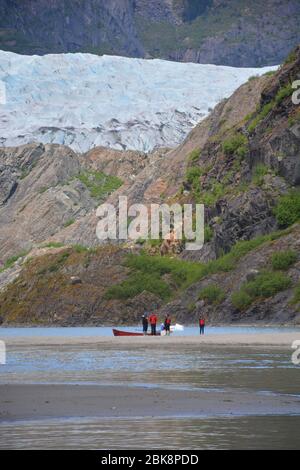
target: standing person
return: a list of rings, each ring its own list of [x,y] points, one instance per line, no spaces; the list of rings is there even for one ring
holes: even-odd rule
[[[156,331],[157,317],[155,313],[152,313],[150,317],[149,318],[150,323],[151,327],[151,335],[157,336],[156,335]]]
[[[146,335],[147,335],[148,329],[148,316],[146,312],[145,312],[143,316],[142,317],[143,334]]]
[[[204,336],[205,323],[205,319],[202,317],[200,317],[199,322],[200,331],[200,335],[203,334]]]
[[[171,318],[169,314],[167,314],[165,318],[164,324],[165,332],[166,330],[166,335],[170,335]]]

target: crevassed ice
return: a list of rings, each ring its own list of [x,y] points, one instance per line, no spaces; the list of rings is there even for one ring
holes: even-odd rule
[[[0,104],[0,145],[5,146],[18,145],[35,141],[46,143],[58,143],[68,145],[76,151],[84,152],[95,146],[105,146],[118,149],[133,149],[147,152],[162,146],[173,147],[181,143],[193,126],[206,116],[219,101],[229,96],[251,76],[262,74],[277,67],[255,68],[237,68],[189,63],[179,63],[161,60],[148,60],[77,53],[40,56],[23,56],[8,52],[0,51],[0,80],[5,84],[6,101]]]

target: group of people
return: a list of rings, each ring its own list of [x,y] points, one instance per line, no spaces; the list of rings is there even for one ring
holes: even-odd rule
[[[151,334],[152,336],[156,336],[157,332],[157,324],[158,320],[157,316],[154,312],[148,317],[148,313],[144,313],[142,320],[143,330],[143,334],[146,335],[148,334],[148,328],[150,323],[151,330]],[[171,318],[169,314],[167,314],[164,321],[161,326],[161,331],[165,331],[165,335],[170,335]]]
[[[151,334],[152,336],[156,336],[157,332],[157,326],[158,318],[156,314],[154,313],[150,314],[150,316],[145,312],[142,317],[143,334],[146,335],[148,334],[148,328],[150,323],[151,330]],[[163,323],[161,325],[161,331],[164,331],[166,335],[170,335],[171,327],[171,318],[169,314],[167,314],[165,318]],[[199,320],[200,335],[204,335],[205,325],[205,319],[202,317],[200,317]]]

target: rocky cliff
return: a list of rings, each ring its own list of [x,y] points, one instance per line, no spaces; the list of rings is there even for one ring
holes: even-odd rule
[[[83,2],[78,0],[29,0],[25,2],[21,0],[2,0],[0,6],[0,49],[29,54],[37,53],[86,52],[114,54],[138,57],[155,57],[188,62],[211,63],[236,66],[257,66],[280,64],[290,49],[300,42],[299,22],[300,5],[298,0],[288,0],[283,3],[278,0],[255,0],[248,2],[237,0],[87,0]]]
[[[136,152],[118,152],[100,148],[79,156],[66,147],[34,145],[1,150],[1,189],[0,228],[2,267],[0,274],[0,315],[4,323],[69,324],[103,324],[136,322],[144,309],[158,308],[161,316],[167,311],[182,322],[195,321],[201,311],[210,322],[274,322],[300,324],[300,251],[299,238],[300,202],[299,190],[300,178],[300,107],[292,99],[292,83],[300,78],[300,50],[299,46],[289,57],[277,73],[251,79],[229,98],[218,105],[210,115],[193,130],[182,145],[174,150],[161,150],[149,155]],[[203,202],[205,206],[205,247],[200,252],[187,252],[183,246],[179,255],[159,256],[160,243],[152,240],[132,244],[100,247],[95,234],[96,223],[95,208],[100,200],[115,202],[119,194],[126,194],[131,202]]]

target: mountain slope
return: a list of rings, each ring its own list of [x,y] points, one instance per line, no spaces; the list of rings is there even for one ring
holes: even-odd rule
[[[81,157],[65,147],[35,145],[1,150],[1,229],[3,265],[0,274],[0,317],[5,324],[51,324],[64,325],[129,323],[136,322],[145,309],[159,308],[159,315],[171,311],[173,318],[185,322],[196,321],[201,311],[210,322],[257,322],[300,324],[300,248],[299,239],[300,199],[300,142],[299,137],[300,107],[293,104],[291,83],[300,77],[300,46],[276,74],[253,79],[239,89],[225,102],[219,104],[210,116],[198,125],[177,150],[157,152],[147,157],[143,154],[96,149]],[[91,189],[105,199],[107,195],[98,180],[85,178],[87,170],[94,177],[94,172],[102,172],[122,178],[123,187],[110,185],[108,201],[113,202],[119,194],[127,194],[133,202],[204,202],[206,207],[206,242],[203,251],[162,257],[158,255],[159,245],[148,242],[131,246],[97,247],[95,206],[97,201],[92,197]],[[36,238],[36,229],[43,229],[40,239]],[[51,185],[47,188],[40,187],[45,179]],[[67,215],[74,218],[66,221]]]
[[[84,0],[53,0],[49,2],[42,0],[2,0],[0,6],[0,49],[29,54],[36,54],[71,52],[90,52],[98,54],[112,54],[136,57],[155,57],[182,61],[239,66],[254,66],[274,65],[280,63],[288,53],[300,40],[299,23],[300,5],[298,0],[288,0],[283,3],[278,0],[253,0],[249,2],[242,0]]]

